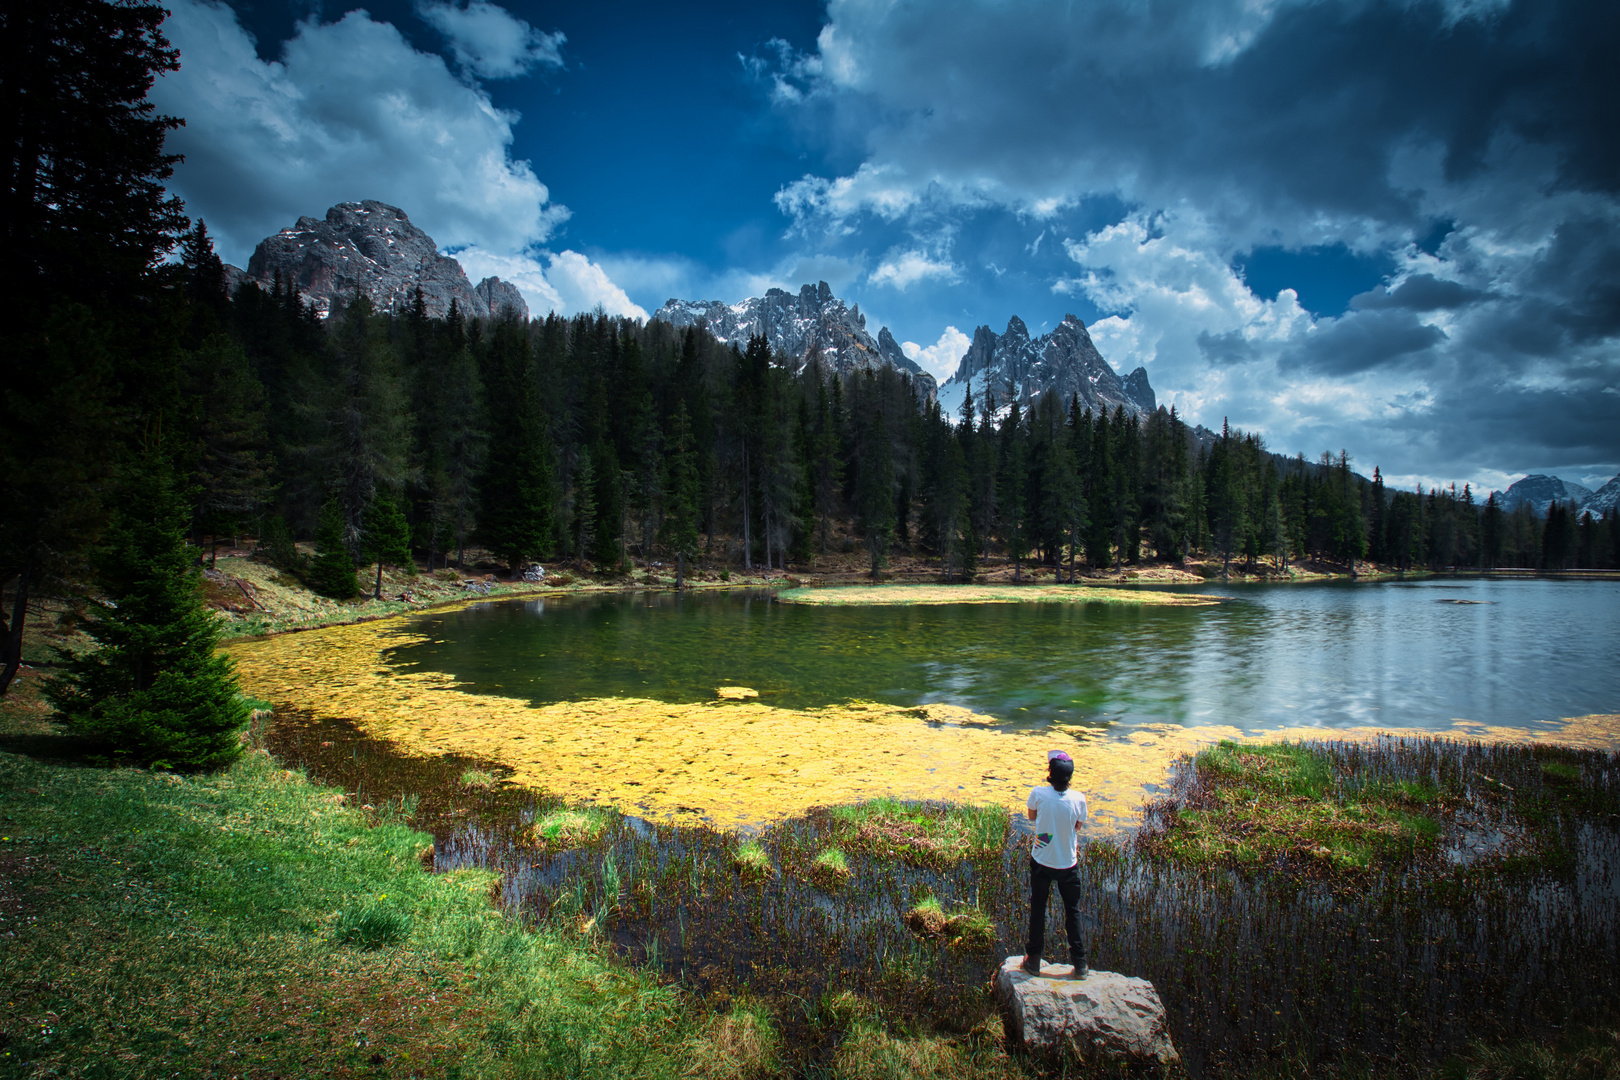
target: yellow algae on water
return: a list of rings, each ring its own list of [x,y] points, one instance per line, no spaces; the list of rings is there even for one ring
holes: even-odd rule
[[[724,686],[717,688],[716,695],[721,700],[737,701],[758,698],[760,693],[752,688],[740,686]]]
[[[1222,598],[1205,594],[1179,593],[1150,590],[1116,589],[1077,585],[916,585],[880,584],[818,588],[803,587],[779,591],[775,597],[782,602],[822,606],[838,606],[978,604],[1034,602],[1098,602],[1143,606],[1184,606],[1199,607],[1217,605]]]
[[[1054,727],[1032,732],[1003,728],[991,717],[941,703],[907,708],[868,701],[795,711],[750,700],[680,704],[637,698],[602,698],[534,706],[519,700],[459,691],[448,674],[389,671],[383,650],[424,638],[394,621],[332,628],[231,644],[244,692],[282,707],[351,720],[372,736],[391,740],[406,753],[430,755],[453,753],[488,759],[512,770],[511,780],[578,802],[590,802],[657,819],[703,821],[725,828],[763,825],[802,814],[812,807],[885,798],[951,800],[1021,810],[1031,787],[1044,782],[1046,750],[1065,748],[1076,758],[1076,786],[1086,792],[1093,811],[1092,832],[1105,835],[1134,824],[1142,804],[1176,758],[1222,740],[1302,739],[1371,740],[1387,730],[1296,728],[1246,733],[1231,725],[1148,724],[1112,728]],[[1449,734],[1464,738],[1501,737],[1615,747],[1620,741],[1619,717],[1585,717],[1540,733],[1508,731],[1460,721]]]

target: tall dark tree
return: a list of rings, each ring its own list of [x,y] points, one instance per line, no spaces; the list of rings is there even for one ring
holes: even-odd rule
[[[158,30],[167,13],[159,4],[66,0],[62,4],[0,4],[0,138],[6,146],[5,184],[0,190],[0,268],[9,314],[0,330],[0,351],[7,373],[0,399],[0,694],[5,694],[18,668],[23,631],[32,596],[75,579],[106,515],[101,493],[134,425],[131,402],[146,384],[169,387],[168,377],[143,378],[140,368],[158,361],[172,365],[173,329],[158,264],[186,226],[180,202],[163,191],[177,157],[164,151],[165,136],[181,122],[157,115],[146,97],[156,75],[176,68],[178,55]],[[163,410],[144,410],[150,420]]]
[[[359,592],[355,561],[347,540],[342,511],[336,500],[329,500],[322,508],[319,524],[315,534],[316,553],[310,568],[309,578],[312,589],[319,594],[335,599],[346,600],[354,598]]]
[[[488,406],[488,449],[480,487],[479,530],[487,544],[516,574],[528,560],[546,555],[551,548],[555,493],[554,451],[527,334],[517,320],[503,319],[494,328],[486,365],[485,383]]]
[[[410,546],[410,532],[408,523],[402,509],[392,493],[385,488],[380,490],[365,512],[363,520],[362,553],[366,560],[375,564],[374,599],[381,599],[381,577],[384,564],[405,568],[415,574],[415,565]]]
[[[228,764],[240,754],[238,735],[249,715],[239,694],[231,658],[214,653],[220,629],[202,596],[197,568],[183,538],[190,514],[178,492],[168,457],[154,448],[130,467],[120,491],[105,550],[95,570],[99,596],[91,602],[86,632],[99,647],[69,659],[65,677],[53,682],[46,691],[72,729],[107,743],[115,756],[146,765],[177,769],[211,769]]]

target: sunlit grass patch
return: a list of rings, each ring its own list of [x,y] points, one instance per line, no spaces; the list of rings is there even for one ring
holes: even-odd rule
[[[832,807],[828,812],[835,836],[844,847],[878,856],[895,856],[909,862],[937,865],[969,858],[999,856],[1005,846],[1009,824],[1008,812],[1004,808],[933,802],[916,802],[885,798],[848,806]]]
[[[810,865],[809,876],[812,882],[825,889],[834,890],[842,888],[850,882],[852,871],[847,856],[841,849],[834,847],[822,851],[813,859]]]
[[[994,922],[983,912],[972,906],[947,915],[941,900],[929,894],[921,898],[903,917],[907,927],[919,939],[941,942],[951,947],[964,948],[989,945],[995,938]]]
[[[781,1036],[769,1011],[762,1006],[748,1002],[738,1002],[729,1013],[715,1018],[701,1037],[691,1042],[689,1075],[717,1080],[736,1080],[773,1075],[780,1071],[782,1051]]]
[[[994,1078],[1027,1076],[1025,1071],[1016,1066],[994,1038],[981,1039],[976,1043],[936,1036],[901,1037],[889,1033],[878,1023],[863,1021],[852,1026],[836,1051],[833,1066],[833,1075],[848,1080],[909,1080],[914,1077],[931,1077],[940,1080],[988,1080]]]
[[[592,843],[601,836],[609,821],[609,812],[595,807],[562,807],[547,812],[537,817],[529,831],[532,841],[542,847],[558,849],[577,847]]]
[[[1192,764],[1200,779],[1164,830],[1145,833],[1143,843],[1181,863],[1253,867],[1288,862],[1313,872],[1334,873],[1367,870],[1379,858],[1409,858],[1435,855],[1442,828],[1435,814],[1441,793],[1433,784],[1416,780],[1386,781],[1349,785],[1337,783],[1333,761],[1326,752],[1298,744],[1248,745],[1225,741],[1197,755]]]
[[[750,883],[757,883],[769,880],[776,874],[768,854],[761,843],[751,839],[740,845],[733,856],[733,867],[744,881]]]
[[[1207,595],[1141,589],[1113,589],[1082,585],[931,585],[882,584],[820,588],[804,587],[781,590],[775,596],[781,602],[822,606],[915,605],[1012,603],[1041,601],[1052,602],[1105,603],[1147,606],[1211,606],[1219,603],[1221,598]]]
[[[498,779],[491,773],[480,769],[470,768],[463,771],[460,778],[460,783],[463,788],[468,790],[487,791],[495,789],[498,785]]]

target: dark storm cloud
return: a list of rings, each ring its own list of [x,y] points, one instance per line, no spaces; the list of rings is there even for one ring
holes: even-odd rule
[[[1448,339],[1438,327],[1422,322],[1410,311],[1393,310],[1382,312],[1356,312],[1323,324],[1320,329],[1283,354],[1278,364],[1282,371],[1306,370],[1327,375],[1351,375],[1398,363],[1409,368],[1420,362],[1415,355],[1434,348]]]
[[[1554,456],[1605,454],[1620,463],[1620,448],[1594,426],[1620,396],[1620,62],[1620,6],[1609,0],[1520,0],[1494,4],[1380,0],[1257,5],[1245,2],[1022,4],[950,0],[924,6],[832,0],[816,53],[792,59],[778,72],[806,123],[859,155],[840,177],[807,177],[778,198],[802,230],[858,239],[864,224],[979,213],[988,205],[1046,222],[1055,208],[1104,193],[1122,199],[1132,243],[1102,229],[1066,247],[1082,269],[1056,286],[1120,314],[1121,326],[1101,328],[1124,368],[1147,362],[1155,385],[1219,416],[1230,406],[1291,441],[1381,448],[1388,471],[1417,474],[1437,462],[1513,470],[1507,451],[1544,464]],[[1253,295],[1209,272],[1258,249],[1323,250],[1334,245],[1395,267],[1376,289],[1361,285],[1344,315],[1294,305],[1310,288]],[[1150,235],[1158,220],[1177,222],[1174,243]]]
[[[1484,291],[1455,282],[1438,279],[1431,274],[1412,274],[1394,289],[1380,288],[1352,297],[1351,306],[1363,310],[1386,308],[1401,308],[1416,312],[1427,312],[1461,308],[1479,301],[1490,295]]]

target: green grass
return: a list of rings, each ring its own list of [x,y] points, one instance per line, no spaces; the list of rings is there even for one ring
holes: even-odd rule
[[[828,811],[834,834],[842,847],[878,856],[896,856],[915,865],[942,865],[968,858],[999,857],[1006,844],[1009,820],[1006,810],[1001,807],[907,801],[885,798],[854,805],[834,807]]]
[[[761,843],[755,840],[749,840],[740,845],[733,857],[733,866],[743,880],[750,883],[759,883],[770,879],[775,876],[775,870],[766,851]]]
[[[46,763],[0,752],[0,932],[10,935],[0,957],[1,1073],[98,1076],[325,1075],[336,1076],[683,1075],[692,1043],[705,1037],[676,994],[640,972],[608,964],[563,931],[528,933],[492,908],[487,897],[494,877],[480,870],[427,875],[417,859],[430,838],[400,823],[380,823],[256,751],[224,773],[196,778]]]
[[[607,826],[611,816],[608,812],[594,807],[553,809],[536,819],[531,829],[531,838],[540,846],[554,849],[583,846],[596,840]]]
[[[1202,786],[1198,797],[1179,809],[1170,828],[1143,841],[1152,848],[1184,864],[1214,864],[1250,867],[1288,862],[1328,876],[1366,870],[1380,859],[1426,857],[1437,852],[1442,831],[1438,814],[1443,794],[1430,784],[1410,781],[1348,785],[1336,784],[1332,761],[1324,752],[1294,744],[1247,745],[1224,741],[1196,756],[1196,765],[1211,782]]]
[[[468,790],[489,791],[495,789],[498,785],[498,780],[491,772],[470,768],[463,771],[460,777],[460,783],[463,788]]]
[[[835,890],[846,886],[852,877],[852,871],[846,854],[839,848],[833,847],[820,852],[811,862],[809,876],[814,883],[826,889]]]

